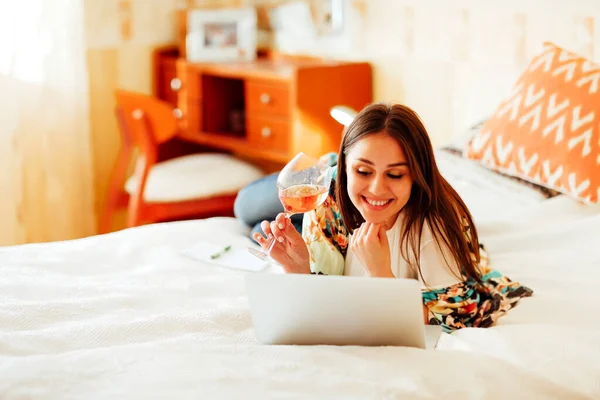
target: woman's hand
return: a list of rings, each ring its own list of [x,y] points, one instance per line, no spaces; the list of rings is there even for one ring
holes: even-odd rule
[[[394,277],[391,270],[390,253],[390,249],[386,233],[385,225],[375,224],[365,222],[352,234],[351,247],[353,253],[367,270],[371,277]]]
[[[255,233],[253,237],[261,246],[265,250],[268,248],[272,238],[274,237],[276,241],[270,253],[271,258],[281,265],[286,273],[310,273],[310,265],[308,249],[302,237],[295,228],[289,219],[284,214],[279,213],[275,220],[270,223],[266,221],[261,222],[261,227],[267,238],[263,237],[259,232]]]

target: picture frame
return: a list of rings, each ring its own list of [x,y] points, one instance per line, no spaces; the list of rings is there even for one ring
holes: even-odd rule
[[[197,9],[188,11],[187,16],[186,51],[186,57],[188,61],[193,62],[251,61],[256,59],[257,43],[257,14],[255,8],[251,7],[241,8]]]

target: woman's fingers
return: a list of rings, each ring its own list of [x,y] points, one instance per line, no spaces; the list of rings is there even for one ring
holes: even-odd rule
[[[270,227],[271,231],[273,235],[278,242],[283,243],[286,239],[285,235],[282,228],[278,227],[281,225],[284,226],[286,225],[281,224],[276,221],[272,221]]]
[[[253,235],[254,240],[264,249],[268,248],[271,240],[273,238],[273,234],[271,230],[271,226],[267,220],[261,222],[261,228],[266,236],[261,235],[259,232],[255,232]]]
[[[282,213],[280,213],[276,216],[275,221],[280,230],[284,231],[289,222],[289,219]]]
[[[379,239],[382,244],[387,242],[387,230],[384,224],[380,224],[379,227],[378,231],[378,235]]]
[[[358,229],[357,235],[356,236],[356,240],[359,242],[363,241],[365,238],[369,228],[370,224],[371,223],[364,221]]]
[[[356,229],[354,231],[352,235],[352,239],[350,244],[352,248],[357,249],[360,245],[362,238],[363,228],[365,223],[363,223]]]
[[[363,222],[361,226],[354,231],[352,241],[356,244],[382,240],[381,235],[385,235],[385,229],[382,229],[382,224],[375,224],[368,222]]]
[[[361,235],[361,231],[364,224],[364,223],[359,226],[359,227],[354,230],[353,235],[353,241],[359,240],[358,239]]]
[[[261,222],[261,228],[264,232],[264,236],[257,232],[256,231],[253,235],[254,240],[264,248],[268,248],[272,240],[276,240],[280,243],[283,243],[287,241],[286,231],[288,231],[289,226],[293,226],[287,217],[282,213],[277,215],[275,220],[271,222],[265,220]]]
[[[300,234],[296,230],[289,217],[282,213],[279,213],[274,221],[275,225],[272,224],[271,229],[279,242],[287,242],[291,243],[295,236],[301,239]]]
[[[258,232],[255,232],[253,235],[253,239],[264,249],[268,247],[268,243],[264,237]]]
[[[271,230],[271,226],[269,222],[265,220],[261,222],[261,227],[264,233],[267,238],[272,234]]]
[[[369,223],[367,231],[365,235],[367,240],[371,241],[376,240],[378,239],[379,231],[379,225]]]

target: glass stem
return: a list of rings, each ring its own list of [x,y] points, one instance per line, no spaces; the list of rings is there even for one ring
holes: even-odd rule
[[[268,248],[265,251],[265,253],[269,255],[274,246],[277,241],[277,239],[273,234],[273,237],[271,243],[270,243]],[[295,213],[292,213],[284,212],[284,216],[288,219],[290,219],[290,217]],[[288,222],[291,223],[291,220]]]
[[[273,237],[269,246],[265,251],[266,254],[270,255],[270,253],[274,246],[277,240],[274,236]]]

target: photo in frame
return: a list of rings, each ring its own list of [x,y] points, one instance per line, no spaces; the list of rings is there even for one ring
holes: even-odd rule
[[[205,9],[189,10],[187,16],[186,55],[187,60],[192,62],[250,61],[256,59],[257,41],[257,16],[256,11],[252,6],[242,8],[228,8],[204,10]]]

